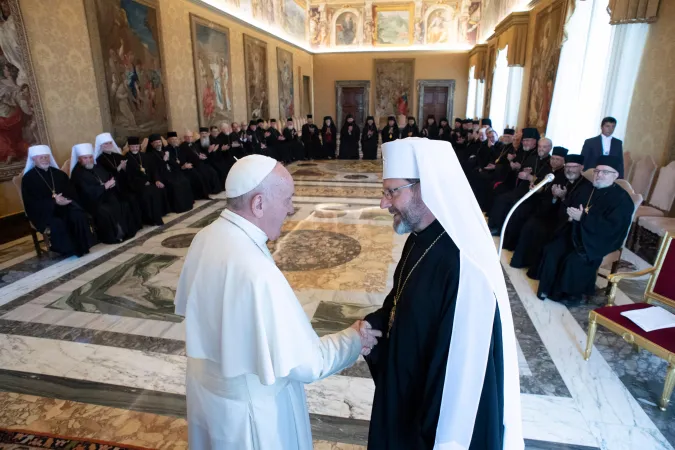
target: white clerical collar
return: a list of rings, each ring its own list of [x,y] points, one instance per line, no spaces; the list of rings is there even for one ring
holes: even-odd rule
[[[268,253],[267,245],[268,237],[264,231],[249,221],[227,208],[222,211],[221,216],[235,225],[240,228],[266,253]]]

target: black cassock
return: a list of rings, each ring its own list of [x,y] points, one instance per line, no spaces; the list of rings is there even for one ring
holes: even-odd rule
[[[414,137],[418,137],[420,136],[420,132],[418,127],[415,123],[414,125],[406,125],[403,129],[401,133],[401,138]]]
[[[363,155],[363,160],[373,160],[377,159],[377,151],[379,135],[378,131],[375,125],[369,126],[366,124],[362,132],[361,140]]]
[[[349,132],[349,125],[346,121],[340,132],[340,136],[339,159],[346,159],[359,160],[359,152],[360,130],[358,126],[354,123],[350,124],[352,128]]]
[[[164,161],[164,156],[165,152],[162,150],[149,149],[147,154],[148,158],[147,170],[152,182],[160,181],[165,187],[171,210],[176,213],[180,213],[188,211],[192,209],[194,201],[190,182],[181,172],[180,168],[175,161]]]
[[[330,159],[335,158],[336,154],[336,150],[337,130],[336,126],[331,122],[331,126],[329,127],[324,124],[324,125],[321,131],[323,150],[323,157]]]
[[[389,126],[388,124],[381,130],[382,142],[383,144],[389,142],[396,140],[400,138],[400,132],[398,127],[396,124],[393,126]]]
[[[95,239],[91,231],[87,212],[80,206],[76,192],[66,174],[60,170],[50,167],[46,171],[35,167],[23,176],[21,186],[23,202],[28,218],[38,231],[43,233],[46,228],[50,228],[50,236],[51,250],[67,256],[73,255],[80,256],[88,253],[90,248],[95,244]],[[69,205],[59,206],[54,199],[53,192],[73,201]]]
[[[241,132],[232,132],[227,137],[230,147],[229,151],[232,158],[240,159],[247,155],[245,148],[245,140],[242,140],[242,136]],[[220,136],[226,136],[222,132]]]
[[[183,174],[189,181],[193,195],[193,199],[209,199],[209,187],[205,181],[201,178],[200,173],[193,168],[189,169],[182,167],[188,162],[184,157],[179,147],[175,147],[168,145],[163,150],[169,154],[169,162]]]
[[[139,201],[130,188],[128,173],[126,169],[117,170],[121,162],[126,159],[123,155],[116,153],[109,153],[102,152],[96,161],[98,166],[106,170],[110,176],[115,178],[116,182],[116,188],[117,192],[124,201],[128,203],[137,229],[141,229],[143,225],[142,213]]]
[[[495,229],[500,230],[509,211],[530,189],[530,182],[526,180],[518,179],[514,188],[510,191],[496,197],[489,213],[488,221],[488,225],[491,230]],[[550,164],[550,153],[541,159],[536,151],[530,155],[522,166],[521,170],[529,167],[532,169],[531,173],[534,177],[532,184],[536,184],[541,181],[552,170]]]
[[[438,140],[439,138],[439,128],[438,126],[435,122],[431,125],[425,124],[421,132],[422,136],[432,140]]]
[[[135,236],[139,228],[140,217],[136,218],[130,204],[123,197],[116,186],[106,190],[104,183],[112,178],[106,170],[95,164],[92,169],[87,169],[78,163],[73,170],[71,178],[83,206],[93,217],[96,225],[97,236],[101,242],[108,244],[114,244]]]
[[[539,279],[539,269],[544,247],[552,239],[559,227],[564,226],[568,221],[567,208],[571,206],[576,207],[587,202],[593,188],[592,183],[582,176],[573,183],[566,179],[564,183],[554,181],[553,184],[557,184],[567,189],[566,197],[562,200],[553,198],[550,188],[546,191],[538,208],[522,227],[510,264],[513,268],[522,268],[529,267],[527,274],[531,279]],[[547,188],[552,185],[546,185]]]
[[[557,233],[553,241],[545,247],[540,269],[539,297],[547,296],[551,300],[559,301],[568,298],[575,299],[585,294],[590,295],[594,294],[597,271],[605,256],[621,247],[631,223],[634,205],[630,195],[616,183],[606,188],[592,190],[589,200],[583,205],[585,211],[579,221],[571,221]]]
[[[450,142],[452,142],[452,130],[450,126],[448,125],[444,125],[446,126],[439,126],[439,128],[438,139]]]
[[[200,156],[201,153],[199,144],[183,142],[179,148],[179,154],[182,162],[189,162],[193,167],[192,171],[198,174],[204,188],[208,194],[216,194],[222,192],[224,188],[224,184],[221,184],[219,176],[215,169],[207,163],[208,157],[204,153],[205,159],[202,160]]]
[[[231,166],[228,162],[228,158],[229,150],[221,150],[221,143],[218,138],[215,138],[209,135],[209,143],[205,146],[202,145],[201,140],[197,141],[193,144],[199,152],[207,155],[207,159],[206,161],[216,172],[219,178],[219,185],[224,187],[226,178]],[[229,135],[224,135],[226,139],[225,145],[229,145]],[[217,146],[213,151],[209,151],[212,144]]]
[[[291,161],[295,161],[305,159],[305,149],[299,138],[296,128],[290,128],[286,127],[283,131],[283,135],[285,139],[283,146],[286,148],[284,154],[286,158],[290,157]],[[285,162],[289,162],[287,158]]]
[[[514,251],[521,235],[521,231],[526,222],[535,214],[545,216],[550,212],[553,198],[551,189],[553,185],[565,186],[567,180],[564,172],[564,166],[552,172],[555,176],[554,181],[546,185],[538,192],[534,194],[517,208],[512,215],[506,228],[504,236],[503,248],[510,251]]]
[[[281,133],[275,128],[270,126],[265,132],[263,136],[265,143],[267,147],[267,155],[279,161],[280,161],[280,147],[281,141],[278,140]]]
[[[302,128],[302,141],[309,158],[312,159],[323,159],[323,154],[322,146],[320,138],[320,132],[315,124],[305,124]]]
[[[409,236],[394,275],[394,286],[381,308],[364,319],[384,334],[366,360],[375,383],[375,391],[368,443],[368,450],[433,450],[443,393],[448,353],[452,334],[460,270],[459,250],[450,237],[445,233],[410,274],[412,267],[443,231],[440,222],[436,221],[423,231]],[[503,435],[503,359],[500,317],[496,312],[483,389],[477,413],[470,449],[502,449]],[[396,313],[390,335],[387,339],[387,330],[395,292],[411,273],[396,308]]]
[[[144,223],[151,225],[164,225],[162,217],[170,212],[170,209],[166,192],[166,188],[162,189],[158,188],[147,172],[146,167],[150,164],[148,161],[151,156],[140,152],[135,155],[131,152],[126,153],[127,165],[127,172],[130,188],[139,200],[142,206],[141,210]]]
[[[254,130],[247,128],[246,133],[246,140],[245,147],[247,154],[262,154],[262,141],[259,134],[258,129]]]

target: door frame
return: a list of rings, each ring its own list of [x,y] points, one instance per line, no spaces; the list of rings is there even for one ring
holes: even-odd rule
[[[335,121],[336,126],[339,130],[343,122],[341,101],[342,99],[342,89],[346,87],[359,87],[364,88],[364,111],[365,115],[364,120],[370,113],[369,109],[370,99],[370,80],[351,80],[347,81],[335,81],[336,117]],[[362,127],[360,123],[358,127]]]
[[[425,118],[423,117],[424,103],[424,95],[426,87],[448,87],[448,94],[446,104],[446,117],[451,125],[453,122],[454,96],[456,80],[452,79],[435,79],[431,80],[417,80],[418,96],[418,123],[420,127],[425,123]],[[440,124],[440,118],[436,118],[438,124]]]

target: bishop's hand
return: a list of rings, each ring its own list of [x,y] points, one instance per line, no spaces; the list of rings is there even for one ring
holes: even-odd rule
[[[373,329],[371,325],[366,321],[360,321],[355,322],[352,326],[352,328],[359,332],[361,339],[361,343],[362,347],[361,354],[364,356],[368,356],[374,346],[378,344],[377,338],[382,337],[382,332],[378,330]]]
[[[69,204],[73,201],[69,199],[68,199],[61,194],[56,194],[56,196],[54,198],[57,204],[61,206],[64,206]]]
[[[580,205],[579,208],[575,208],[571,207],[567,208],[567,213],[570,219],[574,221],[578,221],[580,220],[584,210],[583,205]]]

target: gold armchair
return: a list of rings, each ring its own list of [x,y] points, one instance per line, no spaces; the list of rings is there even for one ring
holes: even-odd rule
[[[585,360],[589,360],[598,324],[620,336],[628,343],[644,349],[668,362],[668,367],[663,391],[659,404],[660,409],[665,411],[675,386],[675,328],[668,328],[646,332],[620,313],[646,308],[655,304],[675,308],[675,245],[671,245],[675,237],[675,233],[667,233],[662,240],[654,267],[636,272],[624,272],[609,275],[610,291],[608,298],[608,305],[594,310],[589,313],[589,323],[587,343],[584,355]],[[643,302],[618,306],[614,306],[617,287],[618,282],[623,279],[636,278],[649,274],[649,279]]]

